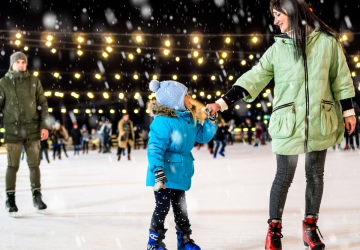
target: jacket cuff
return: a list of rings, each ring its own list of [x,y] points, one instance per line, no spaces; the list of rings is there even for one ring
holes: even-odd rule
[[[354,109],[348,109],[350,110],[343,111],[343,117],[355,116],[355,112]]]
[[[219,104],[221,108],[220,111],[222,112],[228,108],[228,106],[225,101],[221,98],[219,99],[215,102]]]

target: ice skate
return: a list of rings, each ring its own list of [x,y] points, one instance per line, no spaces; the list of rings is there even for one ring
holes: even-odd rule
[[[224,157],[225,157],[225,155],[223,151],[220,151],[219,154],[220,155]]]
[[[33,202],[34,206],[37,210],[37,213],[41,214],[45,214],[45,210],[47,209],[47,205],[42,201],[42,195],[40,191],[41,190],[34,190],[33,193]]]
[[[321,237],[322,238],[323,238],[318,227],[316,223],[317,223],[318,218],[314,216],[309,216],[303,220],[303,237],[304,245],[309,248],[307,249],[316,250],[321,250],[325,249],[325,245],[321,240],[318,235],[316,229],[320,233]]]
[[[147,250],[168,250],[163,242],[163,239],[165,239],[165,234],[167,230],[168,229],[161,229],[155,230],[154,228],[150,228],[149,233],[149,240],[147,246]]]
[[[10,217],[14,217],[15,218],[18,211],[18,209],[15,202],[15,192],[8,192],[7,195],[6,205],[5,207],[7,211],[8,212]]]
[[[184,226],[181,228],[178,226],[176,226],[177,234],[177,242],[178,250],[201,250],[201,248],[193,242],[195,241],[191,239],[190,240],[190,236],[192,232],[192,231],[189,226]]]
[[[265,246],[265,250],[282,250],[281,238],[284,236],[281,233],[282,225],[281,221],[279,222],[272,222],[271,220],[267,223],[269,223],[268,233],[267,233]]]
[[[129,153],[128,156],[129,157],[127,157],[129,161],[131,160],[130,155]]]

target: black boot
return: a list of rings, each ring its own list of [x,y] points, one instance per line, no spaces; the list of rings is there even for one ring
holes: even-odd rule
[[[47,206],[42,200],[42,195],[40,190],[34,190],[33,193],[33,204],[35,208],[36,206],[38,214],[39,213],[43,213],[47,208]]]
[[[7,195],[6,205],[6,209],[9,213],[10,216],[15,217],[16,213],[17,211],[18,213],[18,209],[15,202],[15,192],[8,192]]]

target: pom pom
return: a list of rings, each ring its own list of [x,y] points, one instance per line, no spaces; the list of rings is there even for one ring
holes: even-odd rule
[[[160,87],[160,82],[156,80],[152,80],[150,83],[149,88],[151,91],[156,92]]]

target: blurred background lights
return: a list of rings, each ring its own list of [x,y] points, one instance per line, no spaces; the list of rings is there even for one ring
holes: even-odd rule
[[[230,81],[234,79],[232,75],[230,75],[229,78]]]
[[[251,104],[247,104],[246,106],[247,108],[251,108]]]
[[[216,93],[217,96],[220,96],[221,94],[220,90],[219,92],[218,90]]]
[[[123,114],[127,113],[127,111],[128,110],[124,109],[122,111]]]
[[[165,49],[164,52],[165,55],[169,55],[170,51],[167,49]]]
[[[257,37],[253,37],[252,40],[253,43],[257,43],[258,42],[258,38]]]
[[[271,107],[272,105],[271,101],[270,103],[269,101],[267,104],[267,107]]]
[[[153,75],[152,78],[153,80],[157,80],[158,79],[157,75]]]
[[[82,56],[83,55],[83,51],[82,50],[78,50],[77,53],[78,56]]]
[[[75,78],[79,79],[81,76],[79,73],[77,73],[73,76],[75,76]]]
[[[48,112],[51,113],[53,112],[53,108],[48,108]]]
[[[193,94],[192,97],[192,99],[196,99],[196,94]]]
[[[115,79],[120,80],[121,78],[122,77],[118,74],[115,74]]]
[[[240,109],[240,105],[236,105],[235,108],[236,109]]]
[[[193,39],[194,44],[195,43],[198,43],[199,41],[199,37],[195,36]]]
[[[136,80],[140,79],[138,78],[140,77],[136,74],[134,74],[133,78]]]
[[[61,111],[61,113],[66,113],[66,109],[64,108],[62,108]]]
[[[255,57],[252,55],[250,55],[249,58],[251,60]]]
[[[99,108],[98,113],[102,114],[104,112],[102,111],[104,110],[100,109]]]
[[[129,54],[128,56],[130,60],[133,60],[134,58],[133,54]]]
[[[48,35],[47,38],[48,41],[52,41],[53,40],[53,36],[52,35]]]
[[[136,94],[135,92],[134,99],[138,99],[140,97],[140,93],[137,92]]]
[[[108,57],[108,53],[104,52],[103,51],[102,55],[105,59],[106,58]]]
[[[91,112],[91,110],[89,109],[87,109],[86,108],[85,113],[90,114]]]
[[[106,92],[104,92],[103,95],[104,98],[107,99],[109,98],[109,94]]]
[[[134,109],[134,113],[137,114],[139,113],[139,110],[138,109]]]
[[[57,78],[61,75],[57,72],[56,72],[53,74],[55,78]]]
[[[224,60],[222,59],[221,60],[220,58],[219,63],[221,66],[224,62]]]
[[[49,41],[48,41],[45,43],[47,47],[49,47],[53,44]]]
[[[37,77],[39,74],[39,72],[38,71],[34,71],[33,74],[33,75]]]
[[[197,80],[198,79],[197,75],[193,75],[192,79],[195,80]]]
[[[106,39],[107,43],[112,43],[113,41],[114,40],[110,37],[107,37]]]
[[[47,91],[45,93],[44,91],[44,95],[47,97],[50,97],[52,93],[51,91]]]
[[[203,62],[203,58],[199,58],[198,61],[199,64],[202,64]]]
[[[206,94],[203,92],[204,91],[200,92],[200,96],[204,96]]]
[[[108,46],[106,49],[109,53],[113,51],[112,47]]]
[[[26,45],[24,48],[24,51],[28,51],[29,49],[28,45],[27,47]]]
[[[52,53],[56,53],[56,49],[54,48],[52,49],[51,50]]]
[[[97,79],[101,79],[101,75],[99,74],[95,74],[95,78]]]
[[[216,79],[215,75],[212,75],[211,78],[211,80],[215,80]]]
[[[170,41],[168,40],[165,41],[165,46],[169,47],[170,45]]]
[[[194,57],[198,57],[199,53],[198,51],[194,51],[193,54]]]
[[[177,57],[174,59],[178,62],[181,60],[179,59],[181,58]]]
[[[212,96],[209,94],[208,96],[207,94],[207,99],[211,99]]]
[[[20,40],[16,40],[15,43],[15,45],[19,46],[21,43],[21,41]]]
[[[139,48],[138,47],[136,51],[138,52],[136,53],[141,53],[141,49]]]
[[[244,65],[242,66],[246,65],[246,61],[244,60],[242,60],[241,63],[241,65]]]
[[[20,39],[22,35],[20,34],[22,33],[17,33],[15,37],[18,39]]]
[[[225,40],[225,42],[229,44],[231,41],[230,37],[227,37]]]
[[[223,52],[222,55],[223,58],[226,58],[227,57],[227,53],[225,52]]]
[[[173,75],[172,78],[173,80],[177,80],[177,75]]]
[[[111,114],[114,114],[115,112],[114,108],[113,110],[112,108],[110,111]]]
[[[142,41],[142,37],[140,36],[136,36],[136,40],[137,42],[141,42]]]
[[[84,42],[84,38],[80,36],[79,36],[77,40],[80,44],[81,43]]]
[[[261,103],[257,103],[256,107],[259,108],[261,107]]]
[[[119,93],[119,99],[124,99],[124,93]]]
[[[359,60],[359,59],[356,55],[354,58],[355,63],[356,62],[360,61]]]
[[[87,96],[92,99],[93,97],[94,99],[94,97],[93,93],[89,92],[88,91]]]
[[[78,114],[79,112],[79,110],[77,109],[73,109],[73,113]]]

